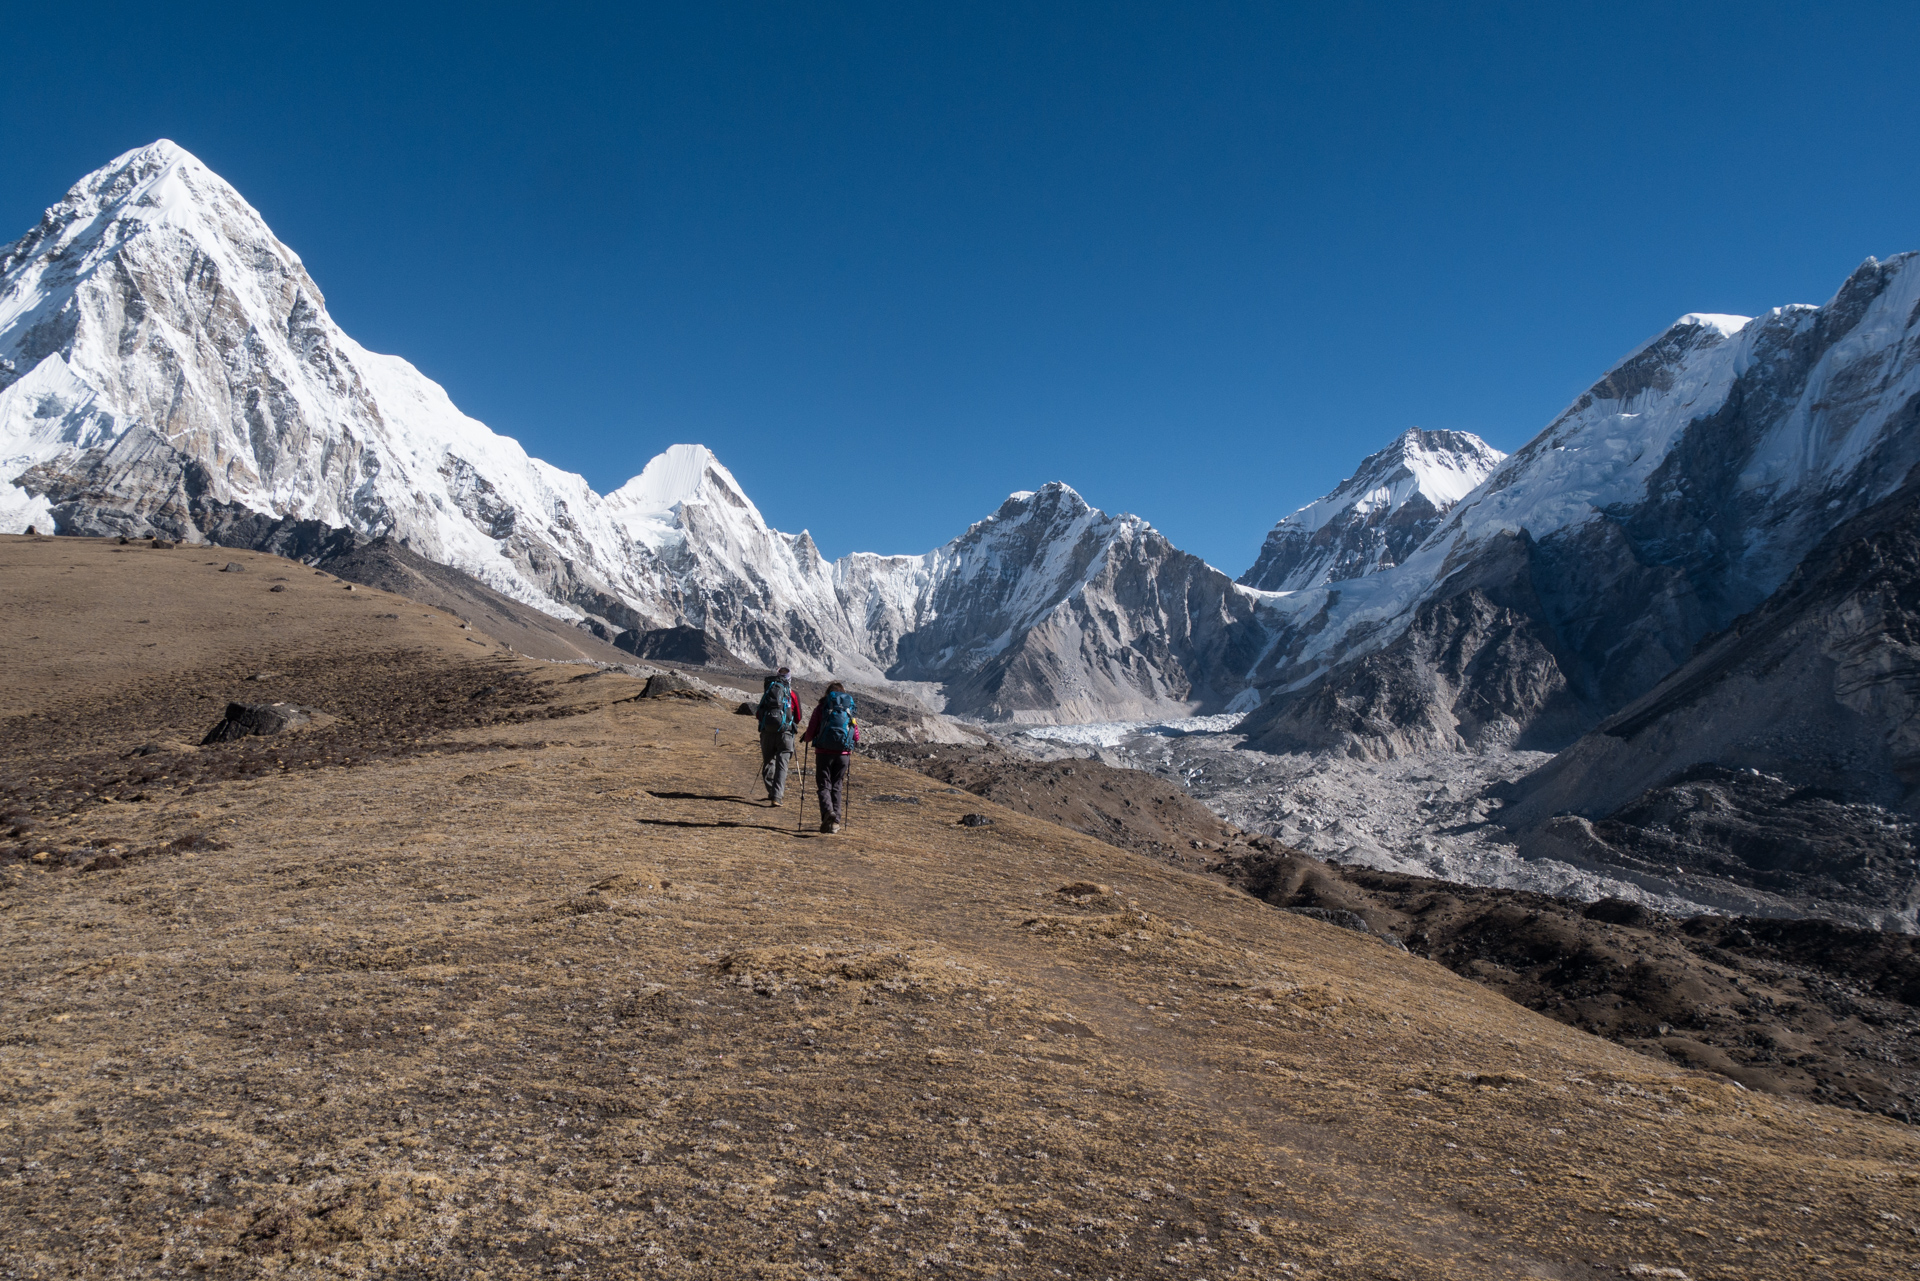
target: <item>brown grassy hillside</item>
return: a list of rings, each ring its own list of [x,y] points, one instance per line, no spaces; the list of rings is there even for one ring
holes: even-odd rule
[[[24,1276],[869,1277],[1888,1277],[1920,1263],[1920,1141],[1908,1128],[1665,1067],[1531,1013],[1428,962],[908,772],[863,761],[851,831],[833,838],[795,831],[796,812],[752,805],[752,725],[723,704],[637,696],[640,682],[514,657],[441,614],[264,556],[0,538],[0,625],[10,669],[0,710],[0,951],[8,966],[0,1045],[0,1270]],[[293,735],[197,748],[227,700],[273,697],[328,714]]]

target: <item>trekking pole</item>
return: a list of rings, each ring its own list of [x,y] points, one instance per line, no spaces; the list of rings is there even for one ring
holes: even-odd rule
[[[800,776],[800,790],[801,794],[797,805],[796,822],[796,834],[803,830],[804,818],[806,810],[806,800],[804,795],[806,775],[806,761],[809,744],[803,744],[803,763]]]
[[[850,751],[846,758],[846,772],[843,780],[844,792],[842,798],[840,825],[844,827],[850,825],[851,797],[853,788],[851,764],[857,753]]]

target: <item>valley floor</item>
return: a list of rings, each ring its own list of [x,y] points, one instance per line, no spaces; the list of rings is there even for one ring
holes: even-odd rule
[[[1920,1137],[1906,1127],[1668,1067],[1539,1016],[1430,962],[904,769],[860,760],[850,832],[821,838],[799,810],[756,806],[752,722],[700,697],[643,698],[638,680],[519,658],[439,613],[259,555],[228,575],[191,548],[166,553],[87,540],[0,538],[0,624],[12,666],[0,752],[0,936],[10,983],[0,1014],[0,1271],[12,1276],[883,1277],[1882,1277],[1920,1267]],[[315,706],[332,719],[288,736],[195,747],[229,698]]]

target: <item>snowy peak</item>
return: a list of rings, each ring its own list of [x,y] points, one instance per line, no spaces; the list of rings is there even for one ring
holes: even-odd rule
[[[233,188],[183,147],[164,139],[124,154],[80,180],[44,215],[39,225],[0,254],[0,275],[38,259],[41,270],[9,290],[11,307],[0,303],[0,327],[19,316],[19,304],[33,298],[36,282],[57,285],[79,280],[115,257],[131,241],[160,231],[183,237],[221,267],[247,266],[257,273],[264,263],[247,259],[270,259],[279,272],[294,276],[320,299],[297,254],[276,239],[256,210]]]
[[[1238,581],[1243,585],[1266,591],[1293,591],[1361,576],[1397,565],[1437,527],[1442,517],[1498,467],[1506,456],[1471,433],[1411,428],[1384,449],[1364,459],[1355,474],[1323,498],[1282,519],[1269,534],[1254,566]]]
[[[1061,518],[1076,519],[1095,510],[1070,485],[1056,481],[1045,484],[1037,491],[1017,491],[1010,495],[987,521],[1008,521],[1038,518],[1047,519]]]
[[[677,443],[650,460],[642,472],[606,497],[609,513],[637,540],[653,543],[661,531],[674,526],[686,506],[704,506],[729,509],[753,528],[764,533],[769,527],[732,474],[705,445]]]

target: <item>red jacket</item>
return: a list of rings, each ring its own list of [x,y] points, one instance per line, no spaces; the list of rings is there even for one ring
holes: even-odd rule
[[[824,695],[811,714],[807,728],[801,736],[801,742],[813,743],[818,732],[826,702]],[[854,742],[858,745],[859,739],[858,718],[852,721]],[[850,751],[842,751],[841,755],[850,755]]]

